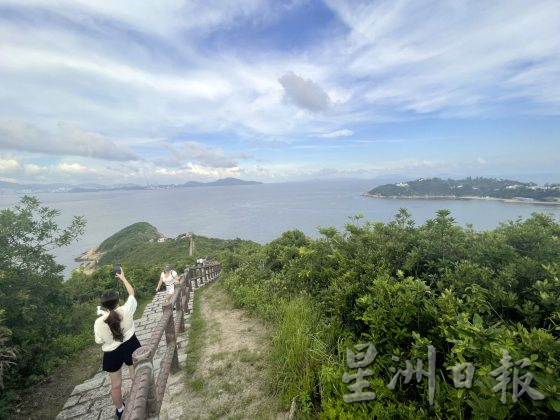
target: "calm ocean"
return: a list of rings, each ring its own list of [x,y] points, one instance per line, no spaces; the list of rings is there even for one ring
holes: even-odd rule
[[[433,217],[438,209],[449,209],[460,227],[471,223],[476,230],[494,229],[501,222],[529,217],[533,212],[549,213],[560,221],[560,206],[555,206],[475,200],[402,200],[366,198],[360,195],[376,186],[370,181],[354,181],[310,182],[250,185],[246,186],[181,188],[167,190],[121,191],[90,193],[53,193],[35,194],[43,204],[61,211],[58,221],[60,226],[66,226],[74,215],[84,215],[87,221],[86,232],[80,240],[68,247],[56,251],[57,260],[67,267],[64,275],[69,276],[71,270],[79,265],[73,259],[88,249],[130,224],[141,221],[150,223],[166,236],[174,237],[182,233],[191,232],[198,235],[227,239],[238,238],[251,240],[261,243],[269,242],[288,230],[297,228],[313,238],[318,236],[318,227],[334,226],[341,229],[352,215],[363,214],[364,220],[386,222],[392,219],[400,207],[407,208],[418,225]],[[19,201],[21,195],[0,193],[0,209],[11,207]]]

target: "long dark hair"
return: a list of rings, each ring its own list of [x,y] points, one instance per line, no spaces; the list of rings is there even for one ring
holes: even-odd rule
[[[101,305],[110,311],[108,316],[105,321],[108,325],[115,341],[120,341],[122,342],[124,338],[123,331],[121,326],[122,316],[118,313],[115,310],[119,303],[119,292],[112,290],[103,292],[101,299]]]

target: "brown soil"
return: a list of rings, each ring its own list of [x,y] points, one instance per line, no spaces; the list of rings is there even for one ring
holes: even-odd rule
[[[102,354],[98,345],[94,345],[83,350],[70,361],[57,368],[51,375],[39,383],[27,389],[20,394],[21,401],[16,407],[15,412],[10,418],[16,420],[37,420],[54,419],[58,414],[67,400],[75,386],[83,382],[93,376],[101,366]]]
[[[206,325],[203,339],[205,346],[194,374],[186,380],[186,395],[182,395],[184,418],[195,419],[210,419],[217,418],[240,419],[254,418],[263,419],[286,419],[289,414],[281,409],[278,397],[272,394],[267,369],[266,355],[270,341],[270,331],[258,320],[247,316],[244,311],[233,309],[230,299],[218,283],[206,286],[202,291],[199,308]]]

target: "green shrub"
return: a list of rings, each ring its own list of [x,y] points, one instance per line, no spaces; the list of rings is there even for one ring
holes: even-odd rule
[[[554,417],[560,410],[560,358],[558,336],[560,317],[560,285],[557,265],[560,260],[560,225],[548,216],[534,215],[526,220],[504,223],[494,230],[483,232],[458,227],[448,211],[439,211],[433,219],[416,228],[407,211],[401,209],[393,221],[386,224],[363,222],[358,215],[340,232],[333,228],[322,228],[318,239],[303,238],[300,232],[288,232],[269,244],[241,251],[225,283],[238,305],[247,308],[277,323],[272,359],[280,362],[272,374],[287,404],[293,396],[299,401],[300,415],[327,418],[539,418]],[[368,390],[376,393],[376,400],[345,404],[341,397],[350,391],[342,379],[345,372],[356,373],[345,366],[345,350],[365,341],[374,344],[379,353],[372,364]],[[531,386],[546,397],[542,400],[534,400],[524,393],[516,403],[512,402],[512,382],[508,384],[506,405],[500,401],[501,394],[492,390],[498,380],[489,374],[500,366],[504,350],[508,351],[513,363],[527,357],[531,366],[514,365],[510,368],[511,380],[514,368],[533,375]],[[401,378],[393,392],[386,387],[395,374],[390,368],[404,369],[406,360],[427,362],[428,345],[436,349],[436,391],[433,406],[428,403],[428,379],[404,384]],[[466,362],[473,364],[475,372],[472,388],[455,388],[452,368]]]

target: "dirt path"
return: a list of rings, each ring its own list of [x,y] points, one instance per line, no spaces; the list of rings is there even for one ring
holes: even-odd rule
[[[198,347],[198,351],[193,351],[191,363],[196,362],[189,367],[189,355],[187,351],[187,372],[183,377],[184,387],[172,397],[176,409],[168,412],[164,418],[213,419],[287,419],[288,413],[281,410],[277,397],[271,394],[267,378],[266,354],[270,340],[270,333],[261,322],[245,315],[243,311],[234,309],[229,298],[219,282],[204,287],[199,292],[198,307],[199,317],[195,314],[191,322],[198,322],[200,328],[188,338],[195,343],[189,343],[189,348]],[[177,411],[176,402],[180,400],[182,408]]]

